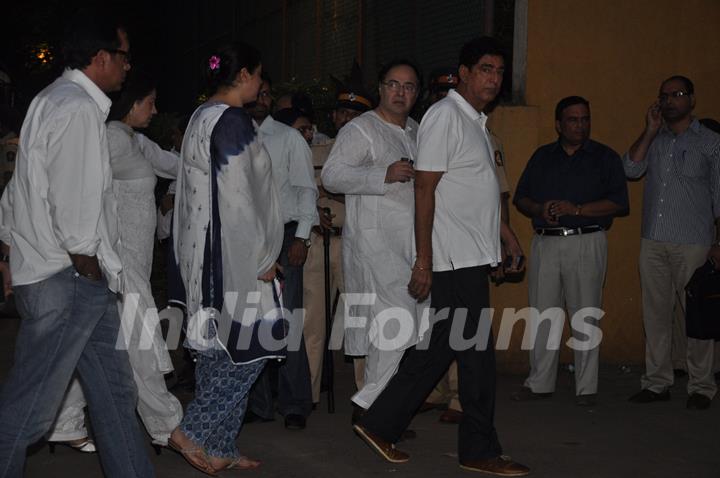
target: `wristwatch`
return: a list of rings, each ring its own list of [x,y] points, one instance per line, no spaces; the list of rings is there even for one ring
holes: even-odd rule
[[[312,244],[311,240],[308,238],[309,239],[304,239],[300,237],[295,237],[295,240],[302,242],[303,244],[306,248],[310,248]]]

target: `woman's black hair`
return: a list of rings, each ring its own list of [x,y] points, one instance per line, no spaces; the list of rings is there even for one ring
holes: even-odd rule
[[[208,84],[211,93],[215,93],[219,88],[232,86],[239,72],[244,68],[250,73],[254,73],[261,62],[261,56],[259,50],[248,44],[241,42],[233,42],[220,47],[208,57],[205,61],[204,67],[207,72]]]
[[[156,81],[146,73],[140,70],[134,69],[130,71],[122,89],[113,101],[108,117],[107,121],[121,121],[130,111],[135,103],[142,100],[153,92],[156,88]]]

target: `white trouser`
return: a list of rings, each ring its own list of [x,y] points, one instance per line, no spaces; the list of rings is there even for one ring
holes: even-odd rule
[[[354,403],[367,410],[384,389],[397,371],[405,350],[380,350],[373,345],[371,340],[365,361],[364,380],[364,385],[351,399]]]
[[[154,443],[166,445],[171,432],[179,425],[183,415],[182,406],[177,398],[167,390],[163,372],[158,369],[158,363],[155,352],[152,348],[145,350],[141,350],[131,347],[128,354],[138,392],[138,400],[137,411]],[[49,441],[63,441],[86,437],[87,433],[84,423],[84,408],[86,404],[84,395],[78,381],[74,379],[71,383],[56,420],[48,438]]]
[[[71,381],[61,406],[60,410],[53,426],[46,436],[47,441],[71,441],[86,438],[88,434],[85,424],[85,415],[84,411],[86,403],[79,380],[76,375]]]

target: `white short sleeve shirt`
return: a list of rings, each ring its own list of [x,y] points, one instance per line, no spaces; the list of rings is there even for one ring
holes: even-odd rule
[[[431,107],[422,119],[418,135],[418,155],[415,169],[423,171],[445,172],[438,184],[435,195],[435,212],[432,239],[434,271],[444,271],[499,263],[501,259],[500,236],[500,217],[499,188],[495,165],[486,127],[487,115],[477,112],[456,90],[450,90],[448,96]]]

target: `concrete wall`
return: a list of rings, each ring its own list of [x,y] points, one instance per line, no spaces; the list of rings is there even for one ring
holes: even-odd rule
[[[530,0],[528,18],[528,47],[526,87],[526,106],[500,107],[492,114],[491,127],[504,141],[511,184],[517,180],[531,154],[538,146],[555,140],[554,106],[561,97],[578,94],[591,102],[593,138],[610,146],[622,155],[643,129],[645,112],[656,97],[660,81],[674,74],[682,74],[692,79],[696,87],[696,116],[720,118],[720,0],[688,0],[681,2],[666,0]],[[616,220],[609,234],[609,265],[604,297],[606,315],[602,321],[604,336],[600,355],[605,362],[643,362],[644,350],[639,279],[637,271],[643,182],[629,182],[631,208],[630,215]],[[527,288],[525,282],[493,288],[493,305],[500,310],[505,307],[521,308],[527,305]],[[520,350],[522,326],[517,324],[509,352],[498,352],[499,361],[507,368],[522,369],[527,365],[527,353]],[[532,235],[529,220],[511,207],[512,224],[528,252]],[[562,360],[571,360],[571,352],[564,346]],[[493,325],[498,326],[500,317],[496,317]]]

